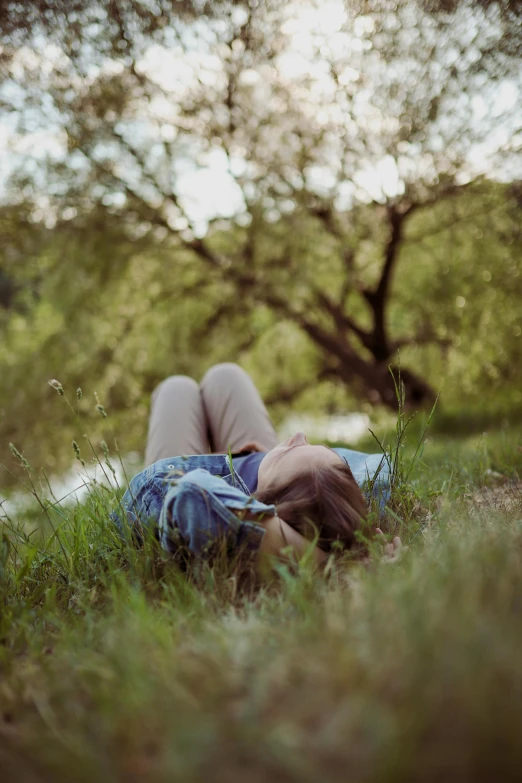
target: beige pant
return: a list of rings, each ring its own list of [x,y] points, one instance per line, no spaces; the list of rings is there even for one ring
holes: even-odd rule
[[[184,375],[170,376],[153,391],[145,460],[147,466],[160,459],[176,456],[215,453],[237,452],[245,443],[256,440],[269,450],[277,444],[277,437],[268,413],[258,391],[249,375],[235,363],[221,363],[209,369],[199,385],[194,379]]]

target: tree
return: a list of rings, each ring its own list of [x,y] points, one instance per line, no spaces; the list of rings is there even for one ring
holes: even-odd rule
[[[45,116],[60,149],[37,167],[22,161],[21,171],[35,183],[25,186],[25,196],[47,195],[46,212],[85,211],[100,203],[169,243],[174,278],[179,257],[190,255],[207,281],[225,280],[237,292],[207,320],[210,328],[239,306],[248,312],[261,302],[279,317],[295,323],[319,349],[318,378],[337,377],[373,400],[395,405],[395,388],[387,368],[401,346],[441,341],[428,321],[408,334],[392,334],[389,319],[394,277],[413,218],[447,199],[456,199],[480,185],[480,175],[493,172],[508,179],[517,175],[520,134],[517,99],[520,82],[520,18],[506,2],[423,3],[410,0],[333,3],[327,15],[320,4],[304,4],[271,0],[204,5],[214,12],[194,19],[178,13],[178,4],[119,0],[111,3],[75,3],[67,25],[57,28],[47,14],[37,30],[6,25],[4,106],[9,103],[21,137],[34,131],[35,116]],[[215,208],[214,219],[198,221],[182,186],[184,169],[203,172],[216,157],[226,170],[226,181],[235,194],[235,208]],[[410,368],[402,369],[409,404],[419,405],[434,398],[430,385]],[[187,294],[182,286],[168,294],[179,301]],[[301,388],[283,391],[288,400]]]

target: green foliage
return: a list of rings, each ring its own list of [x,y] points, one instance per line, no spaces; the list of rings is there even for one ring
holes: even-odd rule
[[[94,391],[112,413],[123,451],[142,450],[150,392],[169,373],[187,373],[198,378],[215,361],[238,360],[251,372],[278,421],[292,408],[338,412],[395,402],[388,369],[400,347],[402,364],[424,385],[411,400],[416,408],[444,386],[440,412],[451,422],[460,409],[505,416],[520,406],[520,270],[519,189],[517,178],[518,21],[506,3],[429,3],[379,0],[351,5],[334,34],[325,33],[320,3],[310,3],[310,16],[301,16],[300,3],[197,3],[170,3],[150,4],[125,0],[109,6],[97,2],[10,4],[0,19],[5,35],[0,96],[9,127],[9,171],[0,212],[0,462],[9,463],[8,442],[13,442],[34,464],[55,472],[69,463],[60,436],[78,436],[65,416],[57,413],[45,382],[55,376],[69,389],[84,386],[81,414],[95,416]],[[205,207],[206,186],[198,186],[195,202],[181,186],[189,171],[201,183],[218,160],[235,195]],[[292,29],[316,19],[306,48]],[[98,419],[97,440],[109,437]],[[288,68],[297,56],[305,71]],[[32,135],[42,130],[42,150]]]
[[[485,188],[479,185],[463,199],[442,202],[412,221],[401,257],[401,267],[395,283],[395,292],[391,315],[396,328],[407,333],[415,330],[419,335],[418,344],[404,348],[403,362],[410,362],[433,378],[440,377],[444,406],[453,410],[464,401],[478,410],[506,410],[517,407],[522,402],[520,364],[516,359],[522,340],[522,315],[517,303],[522,295],[522,257],[519,224],[519,206],[514,192],[503,186]],[[424,345],[434,333],[439,338],[442,349]]]
[[[278,316],[246,290],[240,299],[228,281],[203,269],[196,258],[173,240],[159,240],[151,229],[136,237],[134,227],[103,209],[60,223],[53,231],[31,223],[16,210],[6,209],[2,236],[5,258],[14,262],[6,267],[16,294],[9,308],[0,309],[4,338],[0,345],[1,463],[12,465],[7,443],[14,442],[33,464],[53,472],[70,464],[71,453],[63,448],[66,433],[71,441],[80,435],[66,408],[60,409],[46,381],[57,376],[69,391],[81,386],[86,393],[76,406],[96,426],[95,439],[111,440],[95,409],[94,390],[110,412],[122,452],[143,449],[150,392],[168,374],[185,373],[200,378],[211,363],[238,358],[254,378],[277,421],[291,408],[295,410],[336,413],[358,408],[371,412],[368,402],[359,398],[337,378],[320,378],[324,352],[294,323]],[[402,245],[390,313],[390,326],[395,334],[413,338],[401,348],[401,364],[414,366],[443,394],[434,422],[453,416],[451,428],[473,415],[482,417],[482,428],[493,414],[507,416],[519,406],[521,378],[518,358],[522,324],[518,303],[522,294],[522,266],[516,199],[506,187],[484,182],[456,200],[450,199],[413,216]],[[255,267],[261,285],[272,279],[293,307],[304,306],[309,291],[319,287],[327,296],[338,297],[342,283],[342,245],[333,242],[321,224],[302,213],[264,228],[256,245]],[[375,271],[370,260],[373,251],[378,259],[379,231],[376,219],[373,231],[359,248],[358,286],[369,282]],[[225,255],[240,254],[245,239],[244,230],[218,230],[208,239],[213,249]],[[349,298],[350,313],[364,323],[369,314],[359,297]],[[24,219],[24,249],[17,249],[20,238],[17,224]],[[360,213],[359,226],[370,223],[370,207]],[[329,318],[317,311],[313,317],[329,330]]]

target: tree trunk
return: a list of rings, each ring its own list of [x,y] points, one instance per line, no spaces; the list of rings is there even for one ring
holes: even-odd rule
[[[366,361],[359,356],[347,357],[345,360],[330,366],[322,373],[323,377],[339,379],[351,389],[355,389],[358,395],[362,398],[366,397],[372,404],[382,404],[394,411],[398,409],[398,400],[399,378],[404,390],[404,405],[406,409],[411,410],[432,406],[436,398],[436,392],[425,380],[415,373],[408,369],[391,366],[391,372],[388,363],[377,363]]]

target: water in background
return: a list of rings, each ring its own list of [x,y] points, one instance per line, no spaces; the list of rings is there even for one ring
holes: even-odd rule
[[[59,476],[51,477],[48,484],[33,479],[40,498],[45,498],[51,503],[63,505],[69,505],[84,501],[90,491],[94,490],[98,484],[115,489],[126,486],[125,474],[129,480],[142,468],[141,456],[136,453],[130,453],[123,459],[123,469],[114,455],[110,457],[114,470],[115,476],[103,462],[103,470],[100,464],[91,464],[87,463],[85,468],[76,463],[69,471]],[[30,509],[37,509],[39,505],[33,494],[24,489],[11,493],[7,498],[0,494],[0,522],[6,518],[16,518],[20,513]],[[104,457],[100,455],[102,461]]]
[[[355,445],[368,431],[370,420],[368,414],[354,413],[343,416],[339,415],[333,416],[316,416],[291,414],[278,429],[278,434],[283,440],[296,432],[301,431],[305,433],[310,440],[325,440],[331,442]]]

